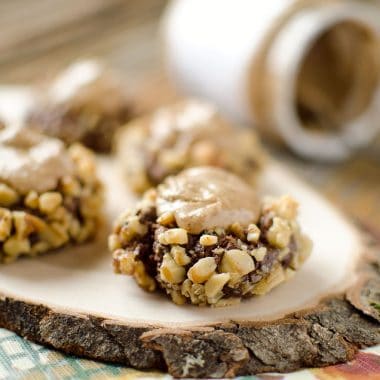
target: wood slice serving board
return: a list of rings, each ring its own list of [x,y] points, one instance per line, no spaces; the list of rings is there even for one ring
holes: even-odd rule
[[[357,231],[331,205],[301,182],[279,164],[271,162],[262,177],[261,192],[277,194],[290,194],[300,201],[300,223],[314,241],[314,250],[309,260],[291,281],[280,286],[267,295],[244,301],[240,305],[223,308],[210,308],[191,306],[176,306],[161,294],[149,294],[140,289],[132,279],[112,274],[110,255],[106,247],[106,237],[113,220],[125,207],[133,205],[135,199],[128,190],[115,163],[102,157],[99,161],[99,171],[107,189],[106,214],[107,221],[96,242],[76,248],[68,248],[35,259],[22,259],[12,264],[0,266],[0,326],[8,328],[29,339],[69,353],[112,362],[116,362],[141,369],[153,368],[167,370],[176,377],[223,377],[272,371],[289,371],[308,366],[322,366],[351,359],[358,348],[380,343],[380,325],[370,305],[363,302],[367,293],[379,287],[379,274],[376,270],[376,256],[370,256]],[[346,293],[353,302],[346,301]]]
[[[22,259],[12,264],[0,266],[0,325],[36,342],[53,347],[67,353],[112,362],[120,363],[140,369],[162,369],[177,377],[228,377],[272,371],[289,371],[304,367],[327,365],[352,359],[358,348],[380,343],[380,257],[364,244],[359,233],[334,207],[296,178],[284,167],[274,161],[268,164],[260,184],[260,192],[267,194],[292,194],[300,203],[300,220],[302,227],[314,240],[314,249],[311,257],[291,281],[280,286],[267,295],[244,301],[240,305],[223,308],[202,308],[194,306],[176,306],[161,294],[149,294],[140,289],[131,278],[114,275],[106,242],[113,220],[126,207],[132,206],[137,201],[127,188],[119,169],[112,159],[99,158],[99,173],[106,186],[105,222],[96,242],[78,247],[67,247],[55,253],[32,259]],[[19,123],[33,102],[34,95],[29,88],[11,87],[0,87],[0,112],[2,119],[10,123]]]

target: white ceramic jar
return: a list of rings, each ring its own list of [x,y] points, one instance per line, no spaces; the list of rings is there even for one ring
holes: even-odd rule
[[[305,157],[322,160],[341,160],[347,158],[354,150],[367,145],[380,130],[379,53],[380,9],[370,1],[338,0],[172,0],[163,16],[164,55],[169,74],[178,88],[185,94],[210,100],[217,104],[222,111],[240,123],[255,125],[266,135],[284,143],[297,153]]]

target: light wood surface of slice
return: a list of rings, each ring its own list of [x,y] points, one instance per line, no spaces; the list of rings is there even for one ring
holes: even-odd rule
[[[345,219],[324,200],[305,186],[279,164],[272,162],[267,168],[263,177],[261,192],[268,194],[290,194],[300,201],[300,224],[314,242],[314,248],[310,258],[292,280],[280,286],[267,295],[244,301],[239,305],[223,308],[194,307],[190,305],[179,307],[160,293],[153,294],[142,291],[131,278],[113,274],[111,264],[111,256],[106,247],[106,236],[112,222],[127,206],[132,207],[136,200],[128,190],[121,172],[110,160],[104,159],[99,161],[100,175],[107,187],[106,224],[97,241],[80,247],[68,247],[55,253],[32,259],[23,259],[9,265],[0,267],[0,289],[3,294],[11,294],[15,298],[23,299],[60,309],[112,318],[126,322],[134,322],[164,326],[191,324],[206,324],[231,320],[242,321],[270,320],[307,307],[313,306],[323,297],[343,291],[354,279],[354,266],[363,250],[358,233]]]

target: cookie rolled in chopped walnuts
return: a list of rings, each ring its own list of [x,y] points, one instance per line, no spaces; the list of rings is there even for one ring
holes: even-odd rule
[[[236,176],[221,169],[206,167],[200,167],[186,170],[177,176],[167,178],[162,185],[145,193],[143,199],[136,209],[125,212],[116,222],[113,234],[109,237],[109,248],[113,252],[114,272],[133,276],[140,287],[148,291],[163,290],[177,304],[189,303],[199,305],[224,306],[236,303],[242,299],[265,294],[295,274],[310,253],[311,241],[302,233],[297,220],[297,203],[289,196],[260,201],[251,188]]]
[[[99,63],[92,61],[85,61],[72,65],[52,82],[29,115],[27,122],[29,126],[50,136],[59,138],[67,144],[79,142],[99,152],[110,152],[115,131],[121,126],[131,119],[132,111],[131,102],[120,79],[106,70]]]
[[[140,193],[161,183],[167,176],[177,174],[183,169],[198,166],[211,166],[220,167],[235,173],[249,183],[254,183],[265,160],[265,154],[254,132],[240,128],[236,128],[220,116],[214,107],[208,104],[193,100],[189,100],[160,109],[150,116],[139,119],[128,124],[117,132],[116,147],[118,157],[130,186],[134,191]]]
[[[102,201],[102,187],[96,175],[95,162],[92,153],[79,144],[66,149],[61,141],[44,136],[27,129],[11,128],[5,128],[0,134],[0,263],[5,263],[13,261],[22,255],[33,256],[59,248],[68,244],[79,244],[92,238],[98,226]]]

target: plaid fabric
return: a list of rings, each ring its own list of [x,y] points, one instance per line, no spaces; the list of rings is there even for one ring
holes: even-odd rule
[[[126,379],[133,379],[143,377],[150,378],[165,377],[163,375],[151,373],[140,372],[114,365],[110,365],[98,362],[66,356],[56,351],[48,349],[20,338],[16,334],[0,328],[0,380],[34,380],[77,379],[107,379],[111,378]]]
[[[125,380],[142,379],[161,379],[170,380],[170,376],[154,372],[144,372],[113,365],[67,356],[55,351],[27,341],[4,329],[0,329],[0,380],[29,380],[84,379],[98,380],[103,379],[121,379]],[[334,378],[345,380],[380,379],[380,346],[360,353],[355,361],[351,363],[319,369],[300,371],[294,374],[280,375],[268,375],[260,377],[251,376],[238,378],[241,380],[255,379],[280,380],[330,380]]]

